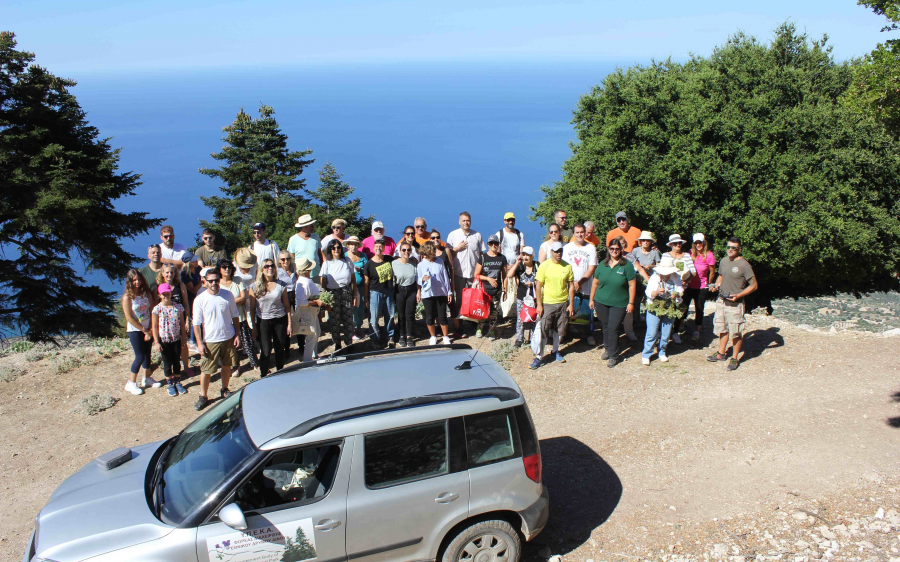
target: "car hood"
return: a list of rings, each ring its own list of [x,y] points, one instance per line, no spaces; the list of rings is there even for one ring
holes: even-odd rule
[[[124,547],[160,538],[172,531],[173,527],[164,524],[155,517],[148,505],[145,492],[145,481],[147,469],[153,455],[165,441],[132,448],[132,460],[110,470],[103,470],[93,461],[65,480],[52,494],[47,504],[38,515],[36,523],[36,552],[37,556],[58,560],[80,560]]]

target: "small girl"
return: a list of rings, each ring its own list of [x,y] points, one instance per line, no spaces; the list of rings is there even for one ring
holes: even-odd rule
[[[152,309],[152,327],[156,348],[161,354],[165,376],[168,383],[167,390],[169,395],[173,397],[187,392],[180,382],[181,365],[180,358],[181,342],[185,340],[185,311],[181,304],[173,302],[172,297],[173,287],[167,283],[161,283],[157,289],[161,297],[161,302]]]

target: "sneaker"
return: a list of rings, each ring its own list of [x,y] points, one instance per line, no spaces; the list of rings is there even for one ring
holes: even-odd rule
[[[727,356],[719,353],[718,353],[709,356],[708,355],[707,360],[711,362],[725,361],[728,359]]]
[[[168,384],[167,387],[167,391],[168,395],[172,397],[176,397],[178,394],[178,392],[174,385],[175,384]]]
[[[700,331],[698,330],[696,331],[694,331],[691,337],[692,340],[695,341],[699,340],[700,336]]]
[[[220,394],[221,399],[226,399],[233,395],[233,392],[226,388],[222,388],[224,389],[221,389]]]
[[[188,391],[181,383],[180,381],[175,383],[175,387],[179,394],[186,394]]]
[[[555,361],[559,363],[564,363],[567,361],[566,360],[562,355],[560,352],[557,352],[555,357]]]
[[[541,365],[541,359],[536,357],[528,367],[532,370],[538,369]]]
[[[650,359],[648,358],[642,358],[642,365],[647,366],[651,365],[650,364]]]
[[[660,355],[659,353],[659,360],[662,362],[668,362],[668,358],[667,355],[661,353]]]
[[[397,345],[402,348],[405,347],[406,347],[406,343],[407,341],[406,337],[401,336],[398,341],[398,343]]]
[[[632,332],[626,334],[629,340],[632,341],[637,341],[638,339],[636,335]]]
[[[735,358],[731,358],[726,368],[728,371],[732,371],[737,369],[739,365],[739,361]]]
[[[443,336],[442,339],[442,344],[445,345],[450,345],[451,343],[451,341],[449,337],[447,336]]]
[[[195,410],[199,411],[203,409],[207,406],[208,402],[208,400],[206,396],[199,396],[197,401],[194,406]]]
[[[162,386],[161,382],[157,381],[151,376],[146,376],[148,377],[143,377],[141,386],[144,388],[152,387],[153,388],[158,388]]]
[[[429,339],[429,345],[437,345],[437,340],[436,336],[431,336]]]
[[[592,336],[588,336],[586,340],[587,344],[590,346],[594,346],[596,345],[596,341],[594,337]]]
[[[616,357],[610,357],[608,361],[607,366],[610,368],[614,368],[618,361]]]
[[[482,338],[483,336],[482,331],[479,327],[476,331],[475,336],[477,338]]]
[[[144,393],[143,389],[139,388],[136,382],[128,381],[125,386],[125,390],[130,393],[134,395],[140,395]]]
[[[673,333],[672,335],[672,339],[673,343],[680,344],[682,343],[680,336],[678,333]]]
[[[407,339],[407,343],[406,347],[409,348],[415,347],[416,345],[415,341],[411,338],[411,337]]]
[[[351,338],[352,343],[353,342],[357,342],[361,340],[361,338],[355,333],[354,333]]]
[[[609,354],[608,350],[604,350],[602,353],[601,358],[603,360],[608,360],[609,358]]]
[[[522,340],[517,340],[519,339],[515,340],[514,345],[515,348],[520,348],[524,343],[524,341]]]
[[[488,339],[492,341],[497,339],[496,333],[492,330],[490,331],[489,331],[487,335]]]

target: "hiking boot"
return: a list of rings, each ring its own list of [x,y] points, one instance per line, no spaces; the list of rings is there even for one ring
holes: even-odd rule
[[[726,355],[720,353],[716,353],[716,354],[708,356],[707,359],[708,361],[713,362],[725,361],[728,359]]]
[[[735,358],[731,358],[726,368],[729,371],[733,371],[737,369],[739,365],[739,361]]]
[[[194,406],[195,410],[199,411],[203,409],[207,406],[208,402],[208,400],[206,396],[199,396],[197,401]]]
[[[541,359],[536,357],[529,366],[529,369],[533,370],[538,369],[541,365]]]

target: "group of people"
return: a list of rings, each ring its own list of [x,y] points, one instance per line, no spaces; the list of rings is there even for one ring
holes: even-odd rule
[[[713,329],[719,337],[719,348],[709,361],[727,361],[731,371],[739,364],[745,298],[758,288],[752,268],[742,256],[740,239],[728,238],[727,255],[717,264],[704,233],[695,233],[690,242],[673,233],[661,248],[652,232],[632,227],[625,212],[615,215],[615,225],[602,244],[591,221],[569,225],[566,211],[559,210],[536,252],[517,228],[515,213],[505,213],[503,227],[483,240],[467,211],[459,214],[459,227],[444,236],[418,216],[397,241],[386,235],[384,223],[376,220],[364,240],[347,234],[344,219],[332,220],[329,234],[320,240],[311,215],[300,216],[285,250],[267,236],[265,223],[253,224],[253,241],[230,256],[216,246],[214,232],[203,230],[203,245],[193,251],[176,242],[174,228],[166,224],[160,231],[160,243],[148,247],[148,265],[127,271],[122,307],[135,357],[125,389],[135,395],[164,384],[151,376],[151,353],[154,346],[161,355],[167,393],[174,397],[187,393],[180,380],[183,372],[191,377],[190,356],[200,354],[200,393],[195,409],[206,407],[211,376],[220,371],[221,397],[230,396],[229,380],[242,355],[264,378],[272,367],[283,369],[294,341],[305,362],[318,358],[318,338],[327,330],[336,351],[368,337],[377,347],[416,346],[415,321],[420,302],[430,345],[448,344],[456,340],[472,335],[462,306],[465,289],[481,289],[487,296],[487,310],[474,321],[474,337],[496,338],[501,312],[515,314],[515,346],[529,344],[533,352],[532,370],[543,365],[545,345],[553,346],[549,359],[566,362],[559,345],[574,334],[594,346],[594,318],[599,322],[603,340],[602,358],[613,368],[619,360],[619,331],[636,342],[635,324],[646,324],[641,361],[648,366],[656,348],[659,361],[666,362],[668,342],[681,343],[681,335],[699,339],[706,299],[717,298]],[[688,302],[694,305],[693,329],[687,333],[684,318]]]

